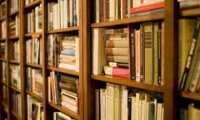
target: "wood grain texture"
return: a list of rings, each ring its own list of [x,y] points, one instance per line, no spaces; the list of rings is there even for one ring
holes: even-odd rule
[[[200,94],[198,93],[194,93],[190,92],[186,93],[188,92],[181,92],[180,96],[184,98],[188,98],[187,99],[200,101]]]
[[[177,85],[178,75],[177,73],[178,69],[177,70],[178,66],[177,67],[178,61],[177,63],[178,57],[177,51],[178,36],[177,31],[178,27],[177,20],[178,15],[177,14],[177,8],[176,1],[172,0],[165,0],[165,5],[164,28],[164,38],[162,46],[163,54],[163,58],[161,59],[164,59],[163,64],[162,62],[163,73],[162,77],[164,81],[164,110],[165,108],[164,120],[177,120],[177,95],[177,89],[178,83]]]
[[[79,76],[79,72],[75,72],[75,71],[62,68],[57,68],[52,66],[48,66],[47,69],[53,71],[64,73],[70,74],[73,75]]]
[[[101,27],[109,27],[123,25],[131,24],[136,23],[145,22],[149,21],[162,20],[164,17],[164,13],[160,13],[160,14],[147,15],[131,18],[123,19],[112,21],[106,22],[96,23],[92,23],[91,26],[92,28]]]
[[[47,33],[49,34],[62,33],[68,32],[77,31],[79,30],[79,27],[68,27],[70,28],[61,29],[48,31]]]
[[[62,112],[67,115],[71,116],[71,117],[76,119],[79,120],[80,120],[79,117],[80,116],[76,113],[75,113],[68,109],[58,105],[52,104],[54,103],[49,102],[48,104],[55,109]]]
[[[130,87],[137,88],[145,90],[149,90],[151,91],[163,93],[164,91],[163,86],[158,86],[146,84],[141,82],[137,82],[134,80],[127,79],[118,77],[111,76],[105,75],[92,75],[91,78],[95,80],[107,82],[115,84],[122,85]]]
[[[179,16],[181,17],[185,17],[198,16],[200,15],[200,11],[199,13],[200,9],[199,7],[196,8],[186,9],[180,10]]]

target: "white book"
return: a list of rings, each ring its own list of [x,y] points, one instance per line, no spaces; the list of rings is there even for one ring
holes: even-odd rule
[[[77,22],[77,26],[79,26],[79,0],[76,0],[76,10]]]
[[[100,116],[101,120],[106,120],[106,115],[107,111],[106,110],[106,89],[100,89],[100,112],[101,116],[100,114],[101,118]]]
[[[96,75],[101,74],[102,74],[103,68],[106,63],[105,59],[105,55],[103,54],[106,52],[102,52],[105,50],[105,45],[102,35],[103,37],[103,30],[105,29],[99,28],[94,28],[92,31],[92,50],[93,48],[92,53],[92,74]]]
[[[126,87],[125,86],[121,86],[121,92],[122,90],[121,95],[121,99],[122,97],[121,102],[121,120],[128,120],[128,91]]]
[[[118,85],[114,85],[114,120],[120,120],[121,116],[119,115],[121,115],[121,111],[120,100],[121,99],[120,96],[121,95],[120,86]]]
[[[108,83],[106,85],[106,89],[107,93],[106,100],[107,103],[106,104],[107,117],[106,120],[114,120],[114,84]]]
[[[79,53],[79,38],[77,37],[75,37],[75,54],[76,60],[75,71],[78,72],[79,72],[79,61],[80,63],[79,58],[80,54]]]

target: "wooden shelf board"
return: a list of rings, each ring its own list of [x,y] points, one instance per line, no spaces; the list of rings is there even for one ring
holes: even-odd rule
[[[27,94],[41,102],[43,102],[43,98],[42,98],[38,95],[32,92],[33,91],[28,91],[28,89],[26,92]]]
[[[180,96],[184,98],[195,100],[200,101],[200,94],[199,93],[185,92],[181,92]]]
[[[21,93],[21,90],[13,86],[10,86],[11,89],[19,93]]]
[[[9,62],[13,64],[20,64],[20,62],[15,60],[10,60]]]
[[[0,18],[0,21],[6,20],[6,17],[2,17],[4,18]]]
[[[5,108],[6,110],[8,107],[8,105],[4,102],[2,100],[2,104]]]
[[[11,111],[12,115],[16,117],[18,119],[16,120],[21,120],[21,119],[20,115],[17,114],[19,113],[17,113],[12,110]]]
[[[79,72],[75,72],[74,70],[70,70],[63,68],[57,68],[52,66],[48,66],[48,70],[59,72],[64,73],[70,74],[78,76],[79,74]]]
[[[41,0],[37,0],[25,6],[25,9],[27,9],[38,5],[43,1]]]
[[[24,65],[31,67],[37,68],[41,69],[43,67],[41,65],[29,63],[27,63]]]
[[[8,82],[4,81],[1,81],[2,84],[6,86],[8,86]]]
[[[163,93],[164,91],[164,90],[163,86],[159,86],[146,84],[141,82],[137,82],[134,80],[127,79],[118,77],[111,76],[105,75],[93,75],[90,77],[94,80],[102,81],[107,82],[108,82],[121,85],[125,85],[125,86],[137,88],[147,90],[158,92]]]
[[[48,34],[61,33],[74,31],[78,31],[79,29],[79,27],[70,27],[68,28],[60,29],[56,30],[52,30],[48,31]]]
[[[6,38],[0,38],[0,41],[6,41]]]
[[[33,32],[31,33],[25,33],[25,37],[31,37],[35,34],[38,34],[40,36],[43,34],[41,32],[35,33],[37,32]]]
[[[147,15],[141,16],[130,18],[123,19],[112,21],[106,22],[96,23],[92,23],[91,26],[92,28],[101,27],[108,27],[124,25],[135,23],[144,22],[157,20],[161,20],[164,19],[164,13],[160,13],[160,14]]]
[[[8,38],[11,40],[14,40],[19,39],[19,36],[13,36]]]
[[[51,102],[47,103],[52,107],[68,115],[73,118],[74,118],[78,120],[79,119],[79,115],[76,113],[72,112],[72,111],[67,109],[67,108],[54,104]]]
[[[180,10],[179,16],[180,15],[182,17],[196,16],[199,16],[200,14],[200,8],[198,7],[194,8],[186,9]]]
[[[10,17],[13,16],[17,15],[19,12],[19,10],[16,11],[12,13],[10,13],[9,17],[10,15]]]
[[[7,60],[5,58],[1,58],[0,61],[2,61],[6,62]]]

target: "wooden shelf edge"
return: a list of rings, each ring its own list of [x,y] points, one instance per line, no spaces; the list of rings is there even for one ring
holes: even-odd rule
[[[19,36],[13,36],[8,38],[11,40],[14,40],[19,39]]]
[[[0,18],[0,21],[2,21],[6,20],[6,17],[2,17],[4,18]]]
[[[31,91],[26,90],[26,93],[35,99],[36,99],[41,102],[43,102],[43,98],[42,98],[38,95],[34,93]]]
[[[6,62],[6,59],[5,58],[1,58],[0,61],[2,61]]]
[[[41,0],[37,0],[27,5],[25,5],[25,9],[27,9],[35,6],[41,3],[43,1]]]
[[[19,115],[17,114],[19,113],[17,113],[12,110],[11,111],[12,115],[13,115],[19,120],[21,120],[21,116]]]
[[[164,89],[163,86],[159,86],[147,84],[141,82],[137,82],[134,80],[133,80],[122,78],[112,76],[104,75],[91,75],[91,78],[94,80],[102,81],[112,83],[126,86],[131,87],[137,88],[139,89],[148,90],[156,92],[164,93]]]
[[[32,32],[30,33],[25,33],[25,35],[23,36],[27,37],[31,37],[35,34],[39,36],[43,35],[42,34],[41,32]]]
[[[42,65],[35,64],[29,63],[25,63],[26,66],[37,68],[42,69]]]
[[[59,72],[64,73],[70,74],[74,75],[79,76],[79,72],[78,72],[71,70],[63,68],[58,68],[51,66],[46,67],[48,68],[48,70]]]
[[[14,16],[19,13],[19,10],[18,10],[14,12],[9,14],[9,16]]]
[[[6,38],[0,38],[0,41],[4,42],[5,40],[6,42]]]
[[[1,81],[2,84],[8,86],[8,82],[4,81]]]
[[[181,97],[194,100],[200,101],[200,94],[199,93],[185,92],[181,92],[180,95]]]
[[[20,62],[15,60],[10,60],[9,62],[13,64],[20,64]]]
[[[61,112],[62,112],[73,118],[77,119],[78,120],[79,118],[79,117],[78,113],[75,113],[69,110],[68,109],[58,105],[51,103],[53,102],[48,102],[49,105],[54,108],[60,111]]]
[[[11,85],[10,88],[15,91],[19,93],[21,93],[21,90]]]
[[[199,16],[200,14],[199,10],[200,12],[200,8],[198,7],[194,8],[184,9],[180,10],[179,16],[184,17],[195,16]]]
[[[76,26],[74,27],[70,27],[62,29],[55,30],[51,30],[47,32],[48,34],[61,33],[65,32],[78,31],[79,29],[80,28]]]
[[[101,27],[108,27],[123,25],[131,24],[141,22],[152,21],[156,20],[160,20],[164,19],[164,13],[158,13],[160,14],[147,15],[141,16],[130,18],[123,19],[111,21],[98,23],[92,23],[91,26],[92,28]]]

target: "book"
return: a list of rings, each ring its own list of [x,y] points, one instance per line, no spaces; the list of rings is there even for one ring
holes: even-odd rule
[[[129,69],[125,68],[115,67],[108,66],[104,66],[104,71],[106,75],[119,76],[117,77],[129,78]]]
[[[106,65],[105,57],[104,53],[105,47],[105,42],[102,36],[103,36],[103,33],[104,29],[100,28],[94,28],[92,31],[92,38],[93,36],[92,43],[92,50],[93,48],[92,53],[92,74],[98,75],[96,74],[102,74],[103,72],[103,66]]]
[[[187,57],[189,53],[190,46],[192,42],[192,40],[193,34],[195,29],[196,21],[195,19],[179,19],[179,34],[178,47],[179,45],[178,49],[179,53],[178,56],[179,54],[178,58],[179,56],[178,63],[178,67],[179,73],[178,71],[179,85],[180,85],[182,75],[183,75],[184,70],[186,62]]]
[[[193,72],[198,56],[198,49],[200,44],[200,40],[198,39],[200,39],[199,35],[200,29],[200,22],[198,19],[197,22],[194,33],[192,40],[191,47],[190,45],[189,55],[188,55],[185,67],[184,72],[182,76],[182,77],[179,89],[181,90],[188,91],[188,89],[190,84],[191,78],[189,78],[193,75],[190,75],[194,73]]]
[[[165,4],[164,2],[157,2],[159,3],[150,4],[138,7],[131,8],[130,11],[131,14],[134,13],[142,12],[152,10],[164,8]]]

